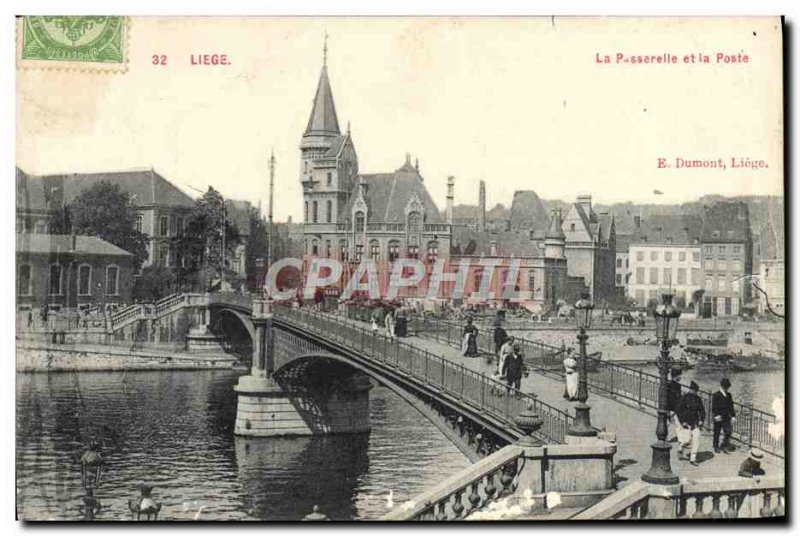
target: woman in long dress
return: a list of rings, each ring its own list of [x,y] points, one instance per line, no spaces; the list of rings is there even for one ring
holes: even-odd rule
[[[478,355],[477,340],[477,336],[478,332],[476,327],[473,324],[472,318],[468,318],[467,323],[463,331],[463,348],[464,346],[463,355],[467,357],[474,357]]]
[[[565,372],[565,384],[564,398],[570,401],[576,400],[578,388],[578,381],[577,362],[573,356],[573,350],[569,349],[567,352],[566,357],[563,361]]]
[[[392,309],[388,309],[385,319],[385,327],[387,331],[387,336],[391,339],[395,339],[395,320],[394,313]]]

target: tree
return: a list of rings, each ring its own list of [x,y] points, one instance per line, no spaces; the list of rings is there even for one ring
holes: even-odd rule
[[[178,271],[179,282],[184,285],[195,283],[207,288],[207,277],[202,277],[203,281],[198,280],[202,274],[215,273],[219,279],[224,277],[240,239],[238,229],[228,218],[224,200],[218,191],[209,186],[207,192],[196,202],[187,219],[183,235],[174,240],[180,258],[184,259],[184,267]]]
[[[120,187],[107,181],[101,181],[80,193],[67,208],[72,233],[82,235],[96,236],[134,254],[136,269],[147,259],[149,237],[136,229],[136,221],[137,213],[128,194],[122,191]]]
[[[169,268],[150,266],[143,269],[141,275],[136,278],[133,290],[133,296],[136,300],[148,302],[155,302],[172,293],[176,290],[175,286],[176,280],[175,274]]]
[[[246,250],[245,269],[247,277],[247,286],[249,290],[254,291],[261,282],[266,268],[269,246],[269,233],[268,224],[258,216],[257,211],[253,210],[250,215],[250,235]]]

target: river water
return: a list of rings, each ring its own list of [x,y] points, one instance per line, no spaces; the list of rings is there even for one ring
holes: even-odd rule
[[[467,466],[469,462],[439,431],[407,403],[382,386],[371,390],[371,433],[321,437],[246,439],[232,435],[237,400],[232,388],[239,374],[229,371],[160,371],[156,372],[101,372],[17,374],[17,511],[20,518],[43,520],[80,520],[83,495],[79,460],[90,437],[101,438],[105,467],[97,495],[104,507],[96,519],[129,520],[128,499],[138,494],[136,486],[141,480],[154,484],[153,497],[163,504],[160,520],[297,520],[311,512],[315,504],[332,519],[373,519]]]

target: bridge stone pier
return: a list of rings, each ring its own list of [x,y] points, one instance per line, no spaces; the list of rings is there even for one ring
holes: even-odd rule
[[[273,324],[273,303],[268,300],[254,300],[252,314],[253,336],[253,356],[250,374],[241,377],[234,389],[239,394],[234,433],[241,436],[266,437],[366,432],[370,430],[369,409],[369,394],[372,384],[368,376],[345,363],[339,361],[336,356],[302,337],[279,329]]]

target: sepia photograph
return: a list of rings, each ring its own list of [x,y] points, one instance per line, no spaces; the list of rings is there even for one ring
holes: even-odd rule
[[[497,17],[55,16],[19,14],[14,21],[15,189],[15,517],[23,522],[250,521],[508,521],[577,523],[603,521],[786,521],[786,317],[785,22],[780,16],[654,17]]]

